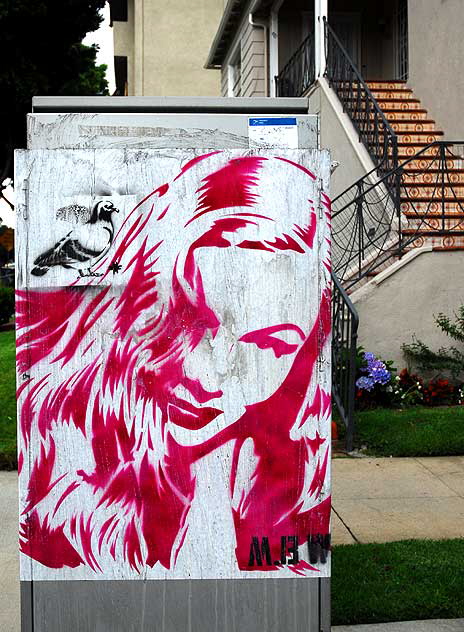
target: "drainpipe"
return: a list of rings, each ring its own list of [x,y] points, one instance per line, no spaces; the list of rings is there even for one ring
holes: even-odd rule
[[[325,30],[324,27],[324,18],[328,18],[328,0],[314,0],[315,12],[314,11],[315,18],[314,27],[315,33],[314,37],[315,49],[315,75],[316,79],[324,76],[326,68]]]
[[[268,25],[264,22],[253,21],[253,14],[249,12],[249,24],[253,27],[263,28],[264,44],[264,96],[267,97],[269,96],[269,90],[268,67]]]

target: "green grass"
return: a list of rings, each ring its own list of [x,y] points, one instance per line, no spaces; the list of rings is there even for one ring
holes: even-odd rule
[[[404,410],[378,409],[356,413],[356,434],[355,441],[356,447],[367,446],[366,454],[381,456],[431,456],[464,455],[464,406],[430,408],[424,407],[412,407]]]
[[[464,558],[464,539],[439,541],[425,540],[412,540],[382,544],[363,544],[334,546],[332,556],[332,625],[372,623],[440,618],[464,618],[464,575],[461,562]]]
[[[15,331],[7,331],[5,332],[0,332],[0,469],[14,469],[17,465],[16,414],[15,377]]]

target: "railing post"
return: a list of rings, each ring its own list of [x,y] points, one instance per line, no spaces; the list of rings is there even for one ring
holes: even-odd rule
[[[387,181],[387,187],[391,186],[392,192],[392,198],[396,208],[397,221],[398,225],[398,258],[401,258],[403,254],[402,218],[401,203],[401,190],[403,170],[398,168],[398,149],[397,136],[390,138],[392,151],[392,158],[394,178],[393,185],[392,187]],[[387,162],[388,160],[388,145],[387,143],[386,148]]]
[[[279,71],[278,39],[278,10],[274,7],[271,11],[270,19],[269,42],[269,75],[274,78],[278,75]],[[277,82],[270,80],[270,96],[273,97],[279,96],[277,89]]]
[[[364,230],[363,207],[363,182],[359,180],[357,189],[356,206],[357,219],[358,239],[358,277],[359,279],[361,274],[362,268],[362,264],[364,257]]]
[[[325,21],[327,20],[328,8],[328,0],[315,0],[314,4],[315,8],[314,16],[315,16],[314,28],[315,55],[315,78],[323,77],[326,69],[326,57],[325,34]]]
[[[445,197],[445,175],[446,171],[445,156],[445,148],[444,144],[440,144],[439,147],[440,172],[441,178],[441,213],[442,215],[441,220],[441,224],[442,232],[444,233],[446,229],[445,226],[446,204]]]

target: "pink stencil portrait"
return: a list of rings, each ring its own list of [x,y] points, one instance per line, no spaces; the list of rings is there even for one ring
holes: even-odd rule
[[[327,193],[330,165],[328,154],[314,150],[232,150],[205,152],[190,150],[66,150],[50,152],[38,150],[18,154],[17,181],[27,174],[31,199],[28,218],[20,218],[16,309],[20,495],[21,579],[169,579],[289,577],[324,577],[330,574],[330,426],[331,407],[330,344],[330,203]]]

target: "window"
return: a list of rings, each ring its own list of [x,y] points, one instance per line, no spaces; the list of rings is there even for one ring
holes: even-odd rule
[[[228,96],[233,97],[237,97],[241,96],[241,57],[240,46],[236,54],[232,59],[228,66]]]
[[[114,56],[114,60],[115,78],[116,88],[115,92],[113,96],[127,96],[128,92],[127,80],[128,76],[128,69],[127,56]]]
[[[109,0],[110,8],[110,20],[111,26],[114,21],[121,21],[126,22],[128,19],[128,0]]]

